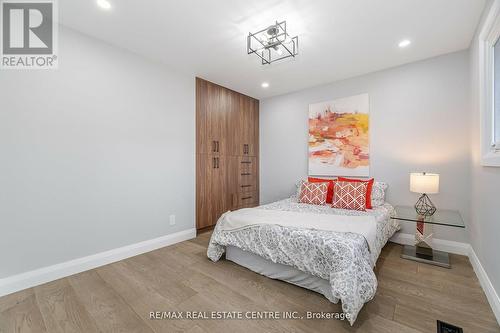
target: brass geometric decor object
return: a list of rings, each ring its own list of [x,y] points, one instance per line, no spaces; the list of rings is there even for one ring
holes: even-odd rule
[[[436,208],[428,196],[424,192],[415,205],[416,212],[421,216],[422,216],[426,217],[431,216],[436,212]]]

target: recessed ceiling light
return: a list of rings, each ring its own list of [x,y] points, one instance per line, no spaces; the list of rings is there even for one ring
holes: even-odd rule
[[[97,2],[98,6],[102,8],[103,9],[107,10],[111,9],[111,3],[109,1],[105,0],[97,0]]]
[[[398,45],[400,48],[404,48],[408,47],[411,43],[411,41],[407,39],[400,41]]]
[[[265,82],[264,81],[261,85],[262,88],[268,88],[269,87],[269,83]]]

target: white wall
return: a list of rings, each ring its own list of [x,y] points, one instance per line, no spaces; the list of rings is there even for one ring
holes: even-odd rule
[[[480,130],[479,87],[479,71],[478,40],[477,35],[483,25],[481,23],[470,49],[471,57],[471,121],[473,128],[471,139],[471,167],[472,171],[471,176],[471,221],[469,230],[470,234],[470,242],[473,248],[495,289],[500,295],[500,261],[498,257],[500,239],[500,168],[490,167],[482,167],[480,164]],[[483,15],[483,22],[491,2],[490,1]]]
[[[55,71],[1,71],[0,76],[0,278],[149,239],[194,227],[194,169],[195,107],[194,78],[178,74],[158,64],[151,63],[135,55],[66,29],[61,29],[59,42],[60,56],[59,69]],[[169,226],[169,214],[177,214],[176,226]]]
[[[413,205],[419,196],[409,192],[409,172],[414,171],[425,171],[441,173],[441,192],[430,197],[439,208],[459,209],[468,225],[470,127],[469,120],[469,55],[467,51],[455,53],[363,76],[263,100],[260,105],[261,189],[261,201],[265,203],[291,196],[296,179],[307,176],[307,121],[309,104],[364,93],[370,94],[371,177],[390,183],[387,200],[393,204]],[[467,242],[467,233],[461,229],[436,227],[436,237]],[[404,223],[404,232],[413,232],[415,225],[411,223]]]

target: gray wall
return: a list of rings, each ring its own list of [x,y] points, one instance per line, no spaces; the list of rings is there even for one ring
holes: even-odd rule
[[[307,121],[309,104],[364,93],[370,94],[371,176],[390,185],[387,198],[390,203],[412,205],[418,198],[417,194],[409,192],[409,172],[414,171],[425,171],[441,173],[441,193],[432,196],[432,200],[441,208],[459,209],[468,224],[470,127],[469,120],[469,55],[467,51],[455,53],[363,76],[263,100],[260,107],[261,187],[261,201],[265,203],[285,198],[292,193],[296,179],[307,176]],[[467,234],[464,230],[448,228],[436,228],[436,237],[467,242]],[[414,224],[404,223],[404,232],[413,232]]]
[[[469,230],[470,234],[470,242],[483,267],[487,273],[489,278],[497,292],[500,293],[500,261],[498,257],[500,237],[500,215],[499,211],[500,205],[500,168],[496,167],[482,167],[480,164],[480,129],[479,88],[479,66],[477,33],[481,30],[479,27],[470,49],[471,57],[471,121],[473,129],[471,139],[471,167],[472,171],[471,176],[471,222]],[[485,10],[484,17],[489,10]]]
[[[149,239],[194,227],[194,155],[195,121],[194,78],[177,74],[157,64],[147,62],[142,58],[63,28],[60,35],[60,65],[57,71],[1,71],[0,79],[0,278]],[[177,214],[176,226],[169,226],[169,214]]]

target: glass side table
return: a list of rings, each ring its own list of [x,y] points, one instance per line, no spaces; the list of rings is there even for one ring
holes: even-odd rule
[[[452,210],[437,210],[433,216],[428,217],[424,217],[417,214],[414,207],[408,206],[396,206],[394,215],[390,218],[402,221],[407,221],[416,223],[415,240],[415,246],[405,245],[401,257],[407,259],[414,260],[420,262],[439,266],[447,268],[451,268],[449,260],[449,254],[446,252],[433,250],[432,246],[433,230],[433,225],[440,225],[458,228],[465,228],[464,222],[459,212]]]

